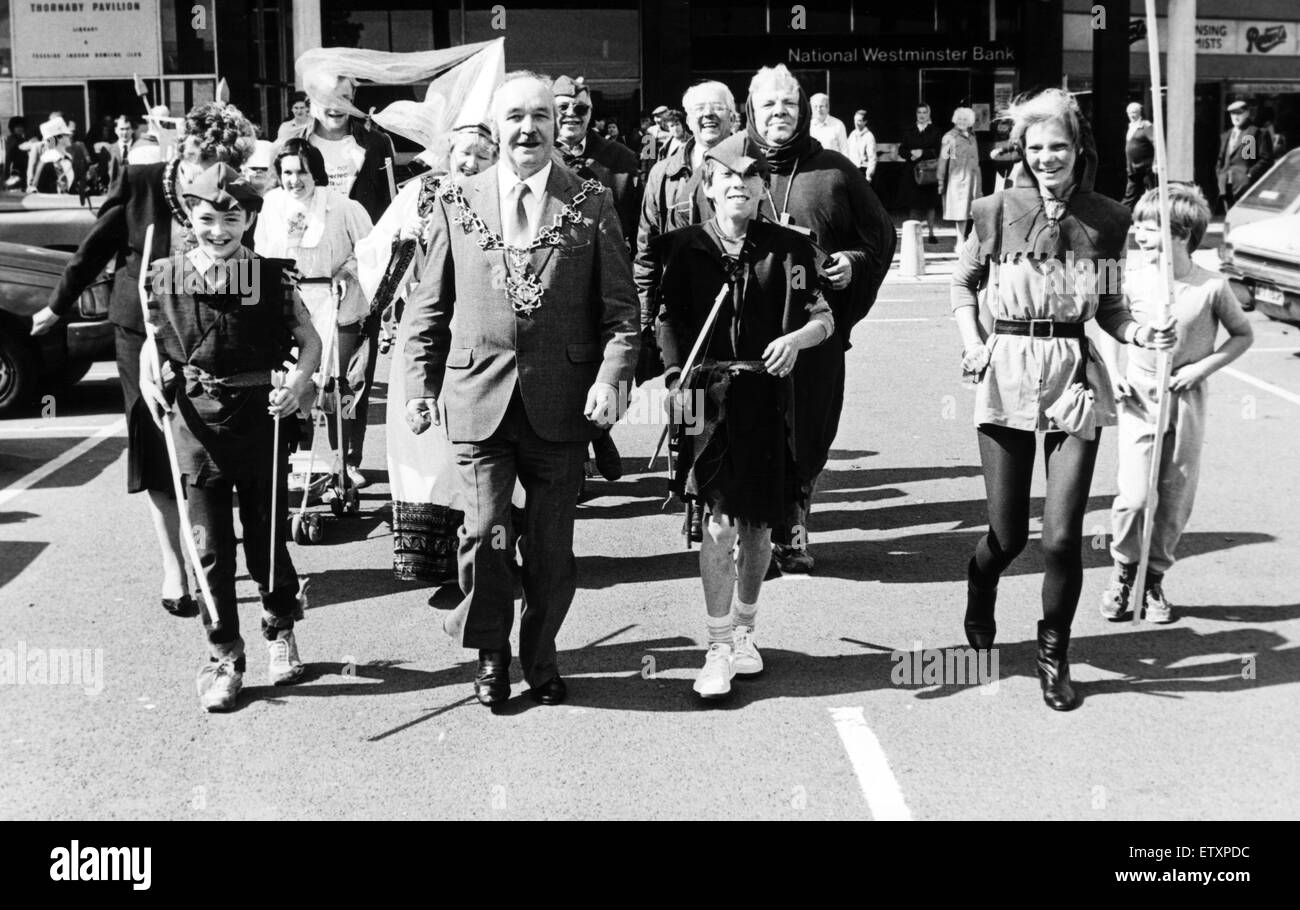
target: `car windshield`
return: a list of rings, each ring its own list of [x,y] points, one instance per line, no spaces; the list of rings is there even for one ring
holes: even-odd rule
[[[1281,162],[1256,183],[1242,198],[1238,204],[1251,208],[1278,212],[1285,211],[1300,195],[1300,148],[1283,158]]]

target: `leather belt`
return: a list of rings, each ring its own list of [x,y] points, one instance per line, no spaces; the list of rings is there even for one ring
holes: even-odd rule
[[[1081,339],[1085,337],[1083,322],[1059,322],[1047,319],[1014,320],[996,319],[994,327],[995,334],[1017,335],[1038,338],[1062,338]]]

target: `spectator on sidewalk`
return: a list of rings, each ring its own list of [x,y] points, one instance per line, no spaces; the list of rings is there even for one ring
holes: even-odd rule
[[[931,111],[928,104],[922,103],[917,105],[915,124],[906,129],[899,147],[899,156],[908,164],[903,177],[902,202],[909,211],[909,217],[918,220],[924,217],[928,225],[929,231],[927,242],[932,245],[938,242],[934,232],[936,212],[939,202],[937,187],[937,168],[942,138],[939,127],[931,121]]]
[[[877,165],[876,141],[874,135],[867,127],[867,111],[860,109],[854,113],[854,131],[847,136],[847,156],[862,173],[868,182],[872,181]]]
[[[939,194],[943,200],[944,218],[953,222],[959,246],[965,237],[971,215],[971,203],[982,195],[980,178],[978,145],[972,131],[975,120],[973,109],[959,106],[952,115],[953,128],[943,137],[937,174]]]
[[[1153,124],[1144,118],[1142,103],[1134,102],[1127,106],[1128,124],[1125,149],[1126,161],[1126,187],[1122,202],[1132,212],[1144,193],[1155,186],[1153,130]]]
[[[823,148],[843,154],[847,154],[848,145],[845,127],[842,121],[829,113],[829,97],[824,93],[818,93],[811,96],[810,101],[812,116],[810,130],[812,137],[821,143]]]

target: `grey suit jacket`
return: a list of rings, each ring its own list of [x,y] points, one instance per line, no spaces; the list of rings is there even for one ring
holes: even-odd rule
[[[515,314],[505,292],[507,272],[504,250],[482,251],[477,233],[452,221],[459,208],[440,199],[433,212],[427,257],[421,281],[406,305],[406,398],[435,397],[443,404],[448,435],[453,442],[482,442],[499,427],[517,383],[530,424],[542,438],[555,442],[578,442],[593,439],[598,430],[583,414],[588,389],[597,380],[617,387],[631,380],[639,352],[639,316],[628,251],[610,192],[590,197],[580,206],[581,224],[564,223],[560,247],[544,247],[532,253],[532,266],[544,286],[542,305],[530,315]],[[466,201],[494,233],[501,234],[497,165],[463,182]],[[581,189],[581,181],[568,169],[555,163],[549,177],[539,226],[551,225],[553,218]]]

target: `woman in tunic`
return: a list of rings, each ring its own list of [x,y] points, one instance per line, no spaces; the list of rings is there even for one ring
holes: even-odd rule
[[[959,245],[964,241],[969,224],[971,203],[982,195],[978,145],[971,131],[975,121],[973,109],[959,106],[952,115],[953,129],[944,135],[941,146],[937,176],[939,193],[943,200],[944,218],[954,223]]]
[[[769,170],[766,162],[719,146],[705,153],[704,187],[716,212],[711,220],[662,235],[665,263],[661,291],[665,306],[659,332],[666,366],[665,382],[673,390],[669,410],[678,455],[672,489],[687,502],[702,502],[708,511],[699,558],[708,616],[709,650],[693,689],[705,699],[728,695],[733,675],[757,675],[764,667],[753,637],[758,597],[771,557],[771,526],[787,520],[806,492],[798,482],[791,374],[802,350],[823,343],[834,333],[834,319],[815,282],[799,280],[816,272],[814,250],[801,235],[756,218]],[[696,361],[686,362],[702,333],[703,339]],[[723,288],[728,291],[721,304],[716,303]]]
[[[1013,107],[1013,140],[1024,149],[1025,165],[1014,187],[973,203],[974,230],[964,243],[952,283],[952,305],[963,343],[962,371],[977,378],[975,417],[988,500],[989,527],[969,563],[965,631],[973,649],[992,648],[995,633],[994,610],[999,578],[1024,548],[1029,532],[1030,494],[1037,432],[1044,432],[1044,457],[1048,481],[1043,516],[1042,547],[1046,569],[1042,587],[1043,618],[1038,624],[1037,668],[1045,702],[1056,711],[1077,707],[1067,657],[1070,629],[1082,586],[1082,528],[1102,427],[1116,424],[1116,407],[1107,371],[1082,329],[1090,318],[1119,342],[1164,349],[1173,345],[1173,320],[1160,326],[1137,324],[1122,296],[1123,261],[1131,217],[1125,207],[1093,190],[1097,158],[1089,126],[1071,95],[1051,88]],[[991,337],[977,318],[977,291],[986,284],[995,322]],[[1066,274],[1063,265],[1071,256],[1097,283]]]
[[[263,257],[293,259],[301,276],[299,290],[321,340],[327,361],[321,366],[321,376],[334,376],[334,359],[330,339],[335,327],[329,324],[331,285],[342,287],[336,321],[338,362],[348,374],[340,378],[341,395],[346,403],[357,400],[364,371],[346,369],[363,341],[362,324],[370,309],[356,276],[355,246],[373,227],[364,206],[329,189],[322,153],[303,139],[289,139],[275,159],[275,168],[281,186],[267,193],[254,233],[256,252]],[[360,454],[348,449],[347,441],[353,439],[352,421],[366,419],[365,413],[350,416],[350,407],[344,404],[344,441],[338,441],[336,422],[328,421],[330,445],[338,449],[351,486],[363,487],[368,481],[360,471]]]

